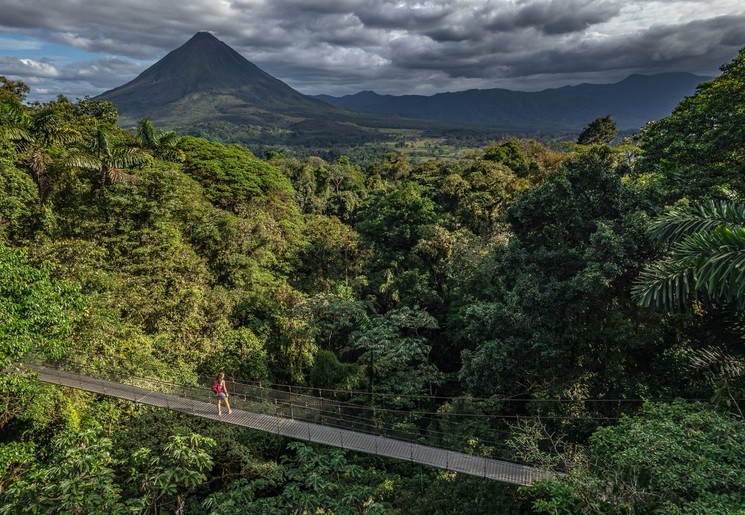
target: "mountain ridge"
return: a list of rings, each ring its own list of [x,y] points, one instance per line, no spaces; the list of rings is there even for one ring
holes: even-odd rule
[[[621,129],[637,129],[647,122],[668,115],[683,96],[693,93],[697,84],[707,78],[689,74],[633,75],[615,84],[583,84],[533,92],[493,89],[438,93],[429,97],[418,95],[380,95],[370,90],[342,97],[304,95],[264,71],[210,33],[198,32],[184,44],[173,50],[129,82],[95,97],[113,102],[121,113],[120,124],[132,128],[141,118],[149,118],[160,127],[231,142],[321,146],[354,145],[374,141],[391,141],[401,129],[436,135],[473,130],[496,137],[517,133],[523,135],[551,132],[577,132],[595,118],[610,114]]]
[[[453,123],[469,123],[474,125],[512,127],[517,129],[550,128],[565,130],[578,130],[597,117],[610,114],[621,129],[638,129],[649,121],[667,116],[683,97],[694,93],[697,85],[712,78],[683,72],[650,75],[634,74],[614,83],[604,84],[585,83],[546,89],[534,92],[511,90],[503,88],[479,89],[437,93],[429,96],[417,95],[381,95],[369,90],[346,96],[314,95],[315,98],[349,110]]]

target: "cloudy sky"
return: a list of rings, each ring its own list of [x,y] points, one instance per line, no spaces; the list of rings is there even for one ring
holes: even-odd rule
[[[720,65],[731,60],[745,44],[745,9],[742,0],[409,0],[0,0],[0,74],[32,85],[32,99],[48,99],[61,93],[73,98],[97,94],[126,82],[201,30],[211,32],[255,64],[303,93],[344,95],[364,90],[395,94],[432,94],[437,92],[499,87],[534,90],[584,82],[612,83],[632,73],[689,72],[715,76]]]

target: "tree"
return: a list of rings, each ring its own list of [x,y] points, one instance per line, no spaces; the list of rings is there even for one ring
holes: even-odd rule
[[[674,201],[683,197],[694,199],[722,199],[745,194],[745,124],[741,123],[745,115],[745,47],[731,62],[722,66],[720,76],[698,86],[696,94],[683,99],[669,116],[646,125],[641,131],[640,146],[643,150],[639,164],[640,170],[659,178],[666,198]]]
[[[577,139],[577,143],[582,145],[609,144],[617,137],[618,131],[615,123],[609,114],[594,120],[586,127],[582,131]]]
[[[143,496],[137,504],[146,514],[151,507],[155,513],[159,513],[162,505],[175,501],[177,506],[177,513],[183,510],[186,495],[206,480],[206,472],[212,468],[212,458],[206,450],[215,447],[216,443],[213,439],[196,434],[186,436],[172,435],[162,449],[156,452],[148,448],[141,448],[132,454],[133,467],[129,480]]]
[[[175,131],[158,132],[150,119],[144,118],[138,123],[137,132],[140,148],[150,152],[156,157],[160,159],[174,161],[184,161],[185,155],[183,151],[178,146],[181,138]]]
[[[83,311],[84,306],[83,299],[75,285],[52,279],[52,268],[47,265],[37,267],[30,264],[26,255],[21,250],[13,250],[0,243],[0,427],[10,420],[21,406],[28,387],[24,378],[6,372],[7,368],[31,352],[58,358],[63,356],[69,343],[69,339]]]
[[[621,418],[617,425],[601,428],[592,435],[586,454],[575,454],[567,475],[539,483],[524,490],[536,499],[532,508],[539,513],[595,513],[599,514],[646,513],[740,513],[745,502],[745,423],[730,416],[713,411],[700,404],[678,402],[671,404],[646,404],[638,416]]]
[[[0,100],[6,97],[11,97],[19,103],[23,101],[30,90],[29,86],[21,81],[14,81],[0,75]]]
[[[72,167],[97,172],[99,186],[103,192],[109,183],[130,182],[134,180],[133,176],[127,173],[124,168],[145,163],[148,159],[147,155],[143,153],[141,149],[129,147],[117,140],[113,133],[106,129],[98,127],[94,130],[89,138],[81,144],[76,146],[74,150],[67,157],[66,164]]]
[[[663,329],[659,314],[650,312],[637,315],[639,310],[631,300],[629,292],[639,269],[654,249],[645,236],[646,218],[633,188],[623,177],[624,166],[618,153],[610,147],[594,146],[577,155],[537,185],[521,191],[506,212],[512,233],[478,264],[483,271],[480,283],[452,313],[448,323],[454,342],[463,349],[461,379],[470,392],[479,396],[513,396],[526,394],[567,396],[623,394],[634,395],[642,383],[662,387],[659,377],[647,377],[657,359],[659,347],[670,345],[660,333]],[[638,363],[646,363],[646,371],[639,367]]]
[[[5,140],[12,141],[22,141],[28,138],[28,127],[30,119],[27,113],[27,109],[22,105],[21,100],[18,96],[7,91],[0,90],[0,143]],[[4,77],[0,76],[0,85],[2,85]]]
[[[116,482],[114,467],[117,463],[111,456],[112,444],[111,439],[104,437],[101,427],[79,431],[67,431],[55,437],[52,443],[49,462],[45,462],[41,456],[37,456],[32,445],[21,449],[16,445],[0,444],[0,464],[10,465],[10,472],[16,476],[14,481],[10,482],[7,489],[0,489],[0,514],[28,513],[33,514],[60,512],[76,514],[93,513],[121,514],[126,512],[120,498],[122,489]],[[17,462],[22,456],[24,460],[23,466]]]
[[[366,275],[370,278],[371,290],[379,294],[379,301],[384,305],[394,305],[400,303],[427,305],[432,295],[429,290],[428,278],[423,276],[421,259],[412,251],[419,242],[430,234],[437,220],[437,205],[424,195],[421,187],[414,182],[406,182],[392,191],[374,199],[361,215],[361,220],[355,227],[364,239],[373,256],[367,263]]]
[[[30,120],[28,135],[19,145],[25,155],[24,160],[30,171],[33,178],[39,189],[39,195],[43,202],[49,194],[51,188],[49,170],[55,163],[55,157],[64,154],[64,149],[71,144],[79,141],[82,137],[79,131],[69,124],[57,110],[55,105],[51,104],[35,112]]]
[[[103,127],[97,127],[92,132],[89,137],[82,142],[74,146],[65,158],[65,165],[71,168],[91,171],[96,173],[98,193],[105,218],[108,222],[110,214],[107,193],[108,183],[127,183],[132,184],[137,182],[137,177],[124,169],[128,167],[145,163],[152,158],[140,149],[129,146],[117,139],[114,133]]]
[[[213,514],[252,513],[283,513],[300,515],[313,513],[346,514],[367,514],[384,513],[383,507],[378,501],[382,487],[379,478],[373,478],[373,482],[366,478],[362,467],[347,462],[342,451],[334,449],[320,452],[303,443],[295,442],[288,445],[289,455],[282,457],[282,476],[280,480],[262,479],[247,480],[243,479],[230,483],[226,491],[213,494],[204,501],[203,507]]]
[[[670,250],[662,259],[651,264],[641,273],[632,293],[640,305],[672,310],[689,306],[692,299],[699,298],[708,302],[745,304],[745,205],[727,201],[716,202],[710,201],[692,209],[687,207],[675,208],[657,219],[650,227],[649,234],[663,243],[670,245]]]
[[[304,231],[307,241],[297,252],[295,257],[298,286],[305,291],[314,293],[328,291],[337,283],[342,282],[346,285],[359,281],[364,260],[366,256],[361,247],[358,234],[350,227],[342,223],[338,218],[319,215],[307,216]]]
[[[494,146],[490,147],[483,156],[483,161],[494,161],[502,164],[506,166],[519,177],[523,177],[527,176],[531,169],[531,162],[521,149],[519,141],[511,139]]]
[[[368,387],[371,392],[411,395],[427,394],[432,395],[436,387],[443,383],[444,376],[430,360],[431,347],[422,332],[438,327],[436,320],[425,311],[405,307],[389,311],[385,315],[372,318],[367,326],[351,336],[353,349],[364,351],[358,360],[361,370],[366,370]],[[411,399],[404,397],[390,402],[402,404],[397,407],[410,407]]]

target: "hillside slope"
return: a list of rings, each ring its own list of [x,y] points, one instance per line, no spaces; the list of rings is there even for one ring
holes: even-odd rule
[[[446,122],[526,129],[544,129],[577,130],[599,116],[612,115],[620,129],[637,129],[649,121],[667,116],[683,97],[693,94],[697,85],[710,78],[686,73],[670,73],[654,75],[634,75],[614,84],[584,84],[534,92],[525,92],[502,89],[471,90],[459,92],[442,93],[430,96],[408,95],[401,96],[381,95],[368,91],[342,97],[320,95],[315,98],[349,110]]]

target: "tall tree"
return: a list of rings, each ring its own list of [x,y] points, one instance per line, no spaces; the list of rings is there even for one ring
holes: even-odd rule
[[[185,155],[178,145],[181,138],[175,131],[158,132],[150,119],[144,118],[138,123],[137,132],[140,148],[150,152],[156,157],[161,159],[173,161],[184,161]]]
[[[648,124],[641,132],[640,145],[643,151],[639,164],[640,170],[659,178],[668,202],[684,197],[695,199],[722,199],[745,194],[745,69],[745,47],[732,62],[721,67],[722,74],[714,80],[700,84],[695,95],[683,99],[670,116]]]
[[[577,140],[578,144],[586,145],[601,144],[609,144],[617,137],[618,133],[617,127],[610,114],[593,120],[580,134]]]
[[[96,128],[88,139],[76,147],[67,157],[67,164],[73,167],[97,172],[98,185],[104,191],[109,183],[127,182],[133,180],[132,176],[126,172],[125,168],[146,162],[149,158],[141,149],[127,146],[121,142],[108,130],[101,128]]]

